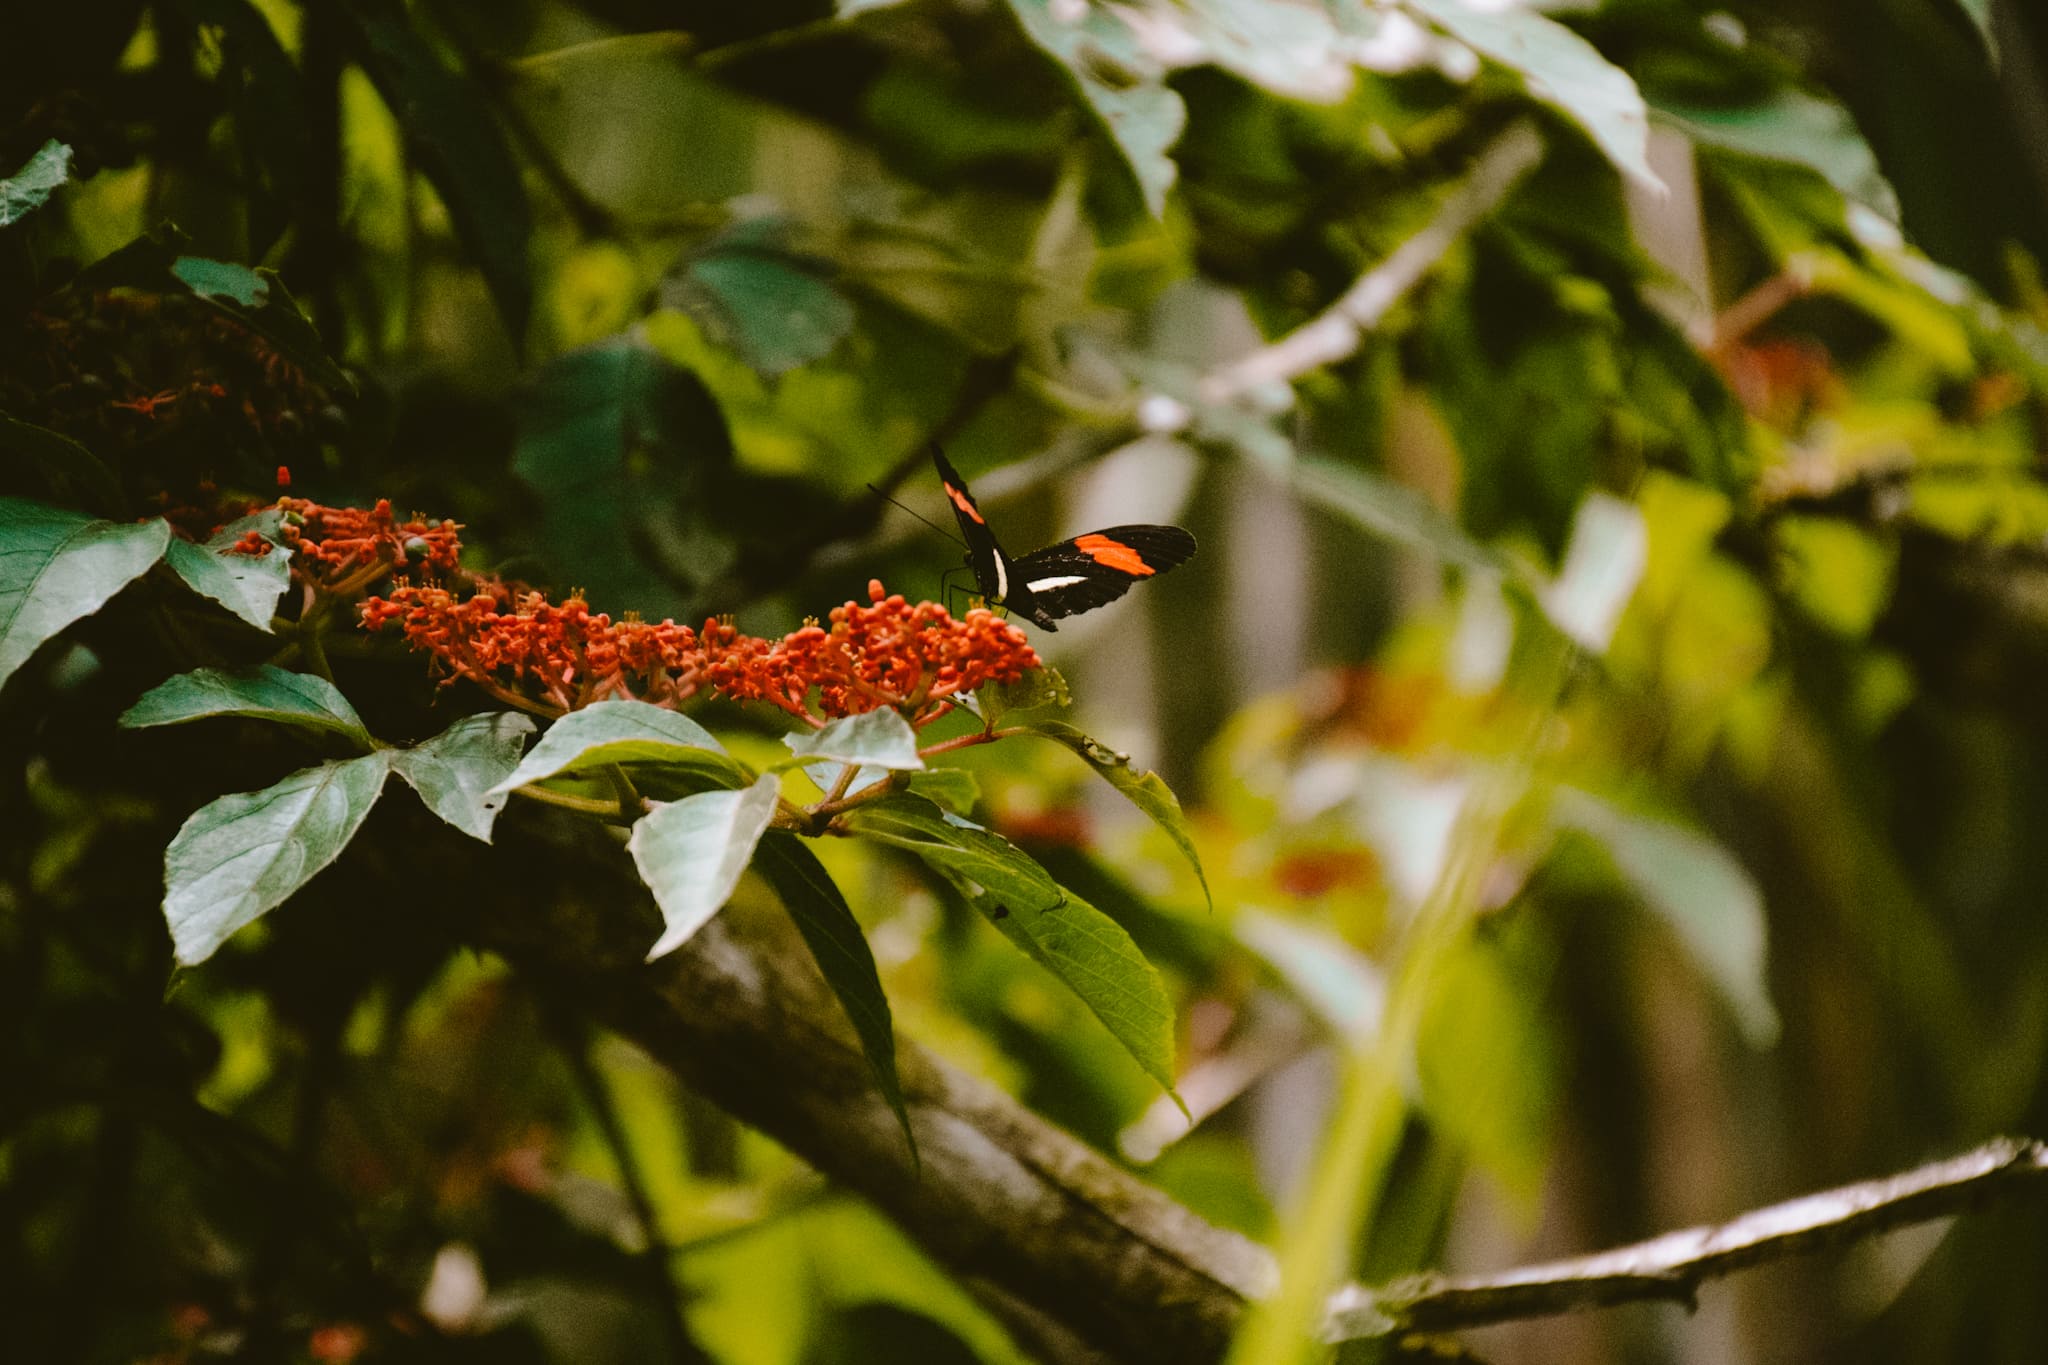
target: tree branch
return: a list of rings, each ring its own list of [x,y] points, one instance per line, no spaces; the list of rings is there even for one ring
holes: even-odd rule
[[[2048,1143],[2001,1137],[1963,1155],[1879,1179],[1853,1184],[1750,1211],[1722,1225],[1691,1228],[1588,1256],[1521,1268],[1494,1276],[1460,1277],[1420,1276],[1376,1288],[1352,1285],[1332,1297],[1325,1337],[1334,1341],[1418,1331],[1440,1331],[1638,1301],[1667,1300],[1692,1306],[1699,1284],[1739,1269],[1799,1253],[1842,1245],[1913,1223],[1956,1214],[2012,1188],[2035,1185],[2048,1171]]]

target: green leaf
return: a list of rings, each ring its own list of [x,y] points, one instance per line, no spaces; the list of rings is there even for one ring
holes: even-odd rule
[[[150,690],[121,716],[119,723],[129,729],[184,723],[213,717],[239,717],[267,720],[317,732],[341,735],[361,750],[368,751],[376,744],[359,716],[334,685],[315,675],[292,672],[267,664],[241,674],[207,667],[176,676]]]
[[[391,752],[392,767],[411,785],[428,808],[447,823],[481,841],[490,843],[494,824],[507,798],[495,789],[517,765],[527,736],[535,729],[532,719],[519,713],[501,712],[465,717],[419,745]]]
[[[1187,123],[1187,109],[1179,94],[1164,83],[1165,68],[1142,47],[1125,21],[1104,6],[1089,4],[1073,22],[1056,12],[1055,0],[1007,0],[1031,41],[1055,59],[1078,87],[1086,103],[1118,149],[1153,217],[1161,217],[1178,169],[1167,154]]]
[[[664,301],[689,314],[709,337],[741,356],[759,375],[775,377],[824,357],[848,334],[857,319],[854,305],[827,280],[834,266],[786,246],[789,220],[764,215],[741,222],[712,240],[683,266]]]
[[[188,241],[174,228],[166,226],[109,254],[80,273],[72,288],[87,291],[128,288],[160,293],[188,292],[271,343],[282,354],[322,386],[338,393],[353,393],[354,384],[329,355],[318,334],[275,273],[183,253]]]
[[[354,0],[338,7],[349,23],[357,57],[402,130],[418,164],[441,197],[460,241],[483,275],[516,346],[523,340],[531,304],[531,282],[527,256],[532,221],[518,166],[483,95],[471,81],[444,66],[431,47],[412,26],[404,9],[388,0]]]
[[[179,963],[192,966],[205,960],[236,931],[276,907],[336,859],[360,827],[377,798],[390,768],[389,753],[381,751],[305,769],[262,791],[227,795],[198,810],[180,829],[165,854],[166,893],[164,909]]]
[[[1848,111],[1836,103],[1789,88],[1779,88],[1760,101],[1728,108],[1688,105],[1659,100],[1653,107],[1655,114],[1705,146],[1752,157],[1800,165],[1817,172],[1844,197],[1871,208],[1896,224],[1901,216],[1897,196]]]
[[[1174,1020],[1172,1006],[1160,976],[1122,927],[1095,907],[1065,891],[1033,859],[998,836],[954,823],[941,810],[919,797],[898,794],[847,812],[846,826],[862,836],[911,852],[958,887],[1000,932],[1069,987],[1151,1077],[1172,1094],[1174,1079]]]
[[[784,743],[798,759],[816,759],[887,770],[919,770],[925,766],[919,754],[916,732],[897,710],[881,708],[873,711],[835,719],[816,731],[785,735]]]
[[[891,1012],[869,947],[846,901],[818,859],[798,837],[783,831],[768,831],[758,845],[754,866],[771,886],[791,916],[827,982],[851,1020],[879,1090],[896,1113],[915,1160],[917,1150],[897,1069]]]
[[[1769,996],[1766,966],[1767,944],[1762,894],[1741,864],[1719,844],[1694,831],[1666,821],[1629,814],[1583,791],[1562,789],[1552,812],[1558,824],[1584,832],[1607,850],[1619,872],[1649,908],[1670,925],[1704,973],[1728,1001],[1746,1037],[1754,1046],[1766,1046],[1778,1036],[1779,1020]]]
[[[48,496],[67,505],[76,505],[107,516],[119,512],[122,500],[119,485],[110,469],[84,446],[57,432],[0,414],[0,450],[15,458],[9,464],[6,491]],[[26,485],[19,476],[23,473],[33,476]]]
[[[1070,724],[1050,717],[1021,722],[1022,729],[1056,741],[1077,754],[1159,827],[1180,850],[1196,874],[1209,907],[1213,910],[1213,898],[1200,862],[1191,827],[1174,793],[1155,772],[1134,770],[1129,755],[1110,749]]]
[[[650,962],[682,946],[729,900],[777,809],[780,781],[770,773],[743,790],[705,792],[662,805],[635,823],[627,847],[661,910],[666,927],[647,955]]]
[[[1647,161],[1648,121],[1644,99],[1629,75],[1609,62],[1584,38],[1548,17],[1521,6],[1478,6],[1467,0],[1406,0],[1408,7],[1486,57],[1518,74],[1532,98],[1552,106],[1580,126],[1614,166],[1642,185],[1660,190],[1664,187]]]
[[[971,708],[981,714],[989,725],[995,726],[1016,713],[1050,708],[1063,710],[1071,705],[1071,695],[1064,677],[1057,669],[1048,666],[1026,673],[1015,683],[988,683],[970,696]]]
[[[270,634],[278,602],[289,585],[290,550],[279,542],[278,525],[282,516],[274,509],[235,521],[221,529],[202,546],[173,537],[165,556],[168,565],[195,591],[215,601],[255,628]],[[229,552],[252,530],[262,532],[271,543],[271,552],[259,556]]]
[[[1513,565],[1465,532],[1418,490],[1334,460],[1305,456],[1294,463],[1293,486],[1299,495],[1353,522],[1365,530],[1429,554],[1462,569],[1507,578],[1515,577]]]
[[[622,699],[597,703],[557,719],[512,773],[491,788],[486,795],[498,795],[550,777],[580,773],[610,765],[652,764],[678,767],[710,777],[726,787],[750,786],[754,776],[727,755],[715,737],[687,717],[648,703]]]
[[[906,784],[909,791],[925,798],[943,809],[961,816],[970,814],[980,798],[979,784],[973,773],[961,768],[934,768],[911,775]]]
[[[168,524],[160,519],[139,523],[117,523],[15,499],[0,499],[0,681],[2,685],[39,647],[73,623],[96,612],[122,588],[146,572],[161,559],[172,536]]]
[[[14,176],[0,181],[0,228],[11,226],[45,203],[53,192],[68,180],[72,148],[52,138],[44,144]]]

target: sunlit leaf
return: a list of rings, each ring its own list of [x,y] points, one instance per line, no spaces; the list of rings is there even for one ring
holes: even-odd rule
[[[495,784],[487,794],[497,795],[553,776],[575,774],[610,765],[652,764],[677,766],[711,778],[726,786],[747,786],[753,776],[727,755],[716,738],[686,716],[633,699],[599,702],[557,719],[509,777]]]
[[[1582,791],[1566,790],[1559,792],[1552,815],[1562,825],[1582,831],[1606,848],[1616,867],[1644,902],[1671,926],[1703,972],[1728,1001],[1745,1035],[1756,1046],[1767,1046],[1778,1035],[1779,1021],[1768,992],[1765,919],[1761,891],[1728,850],[1699,833],[1666,821],[1629,814]]]
[[[173,538],[166,550],[166,563],[195,591],[211,599],[257,629],[270,633],[277,606],[289,583],[290,550],[278,541],[279,514],[275,510],[231,522],[202,545]],[[270,552],[260,555],[233,553],[233,549],[251,530],[263,533],[271,542]]]
[[[1805,166],[1819,173],[1844,197],[1865,205],[1896,223],[1900,212],[1896,195],[1849,112],[1836,103],[1782,86],[1753,103],[1724,107],[1679,104],[1660,100],[1654,105],[1656,115],[1704,145],[1730,152]]]
[[[391,752],[392,767],[413,787],[427,807],[450,825],[488,844],[491,840],[494,823],[508,796],[496,788],[517,765],[526,738],[535,728],[530,718],[519,713],[501,712],[466,717],[419,745]]]
[[[165,911],[178,961],[189,966],[204,961],[237,930],[275,908],[336,859],[356,833],[378,797],[390,768],[389,753],[380,751],[303,770],[264,790],[225,796],[200,809],[184,823],[165,853]]]
[[[357,749],[368,750],[375,744],[359,715],[333,684],[316,675],[291,672],[269,664],[240,673],[208,668],[177,675],[147,692],[119,720],[127,728],[144,728],[221,717],[260,719],[348,739]]]
[[[779,780],[771,773],[743,790],[704,792],[662,805],[635,823],[627,847],[663,915],[665,929],[647,955],[650,961],[682,946],[729,900],[777,809]]]
[[[172,536],[168,524],[160,519],[139,523],[117,523],[15,499],[0,499],[0,683],[4,683],[40,646],[73,623],[96,612],[122,588],[146,572],[161,559]]]
[[[1632,503],[1596,492],[1581,504],[1558,576],[1541,597],[1547,614],[1559,629],[1587,650],[1603,653],[1611,642],[1622,613],[1640,583],[1648,563],[1648,537],[1642,514]]]
[[[1019,727],[1053,740],[1077,754],[1151,820],[1168,836],[1190,864],[1212,910],[1213,900],[1194,839],[1193,830],[1174,793],[1157,773],[1135,770],[1129,755],[1109,748],[1068,723],[1049,717],[1023,719]]]
[[[1188,116],[1181,96],[1164,83],[1164,68],[1140,46],[1128,24],[1105,5],[1068,6],[1052,0],[1008,0],[1031,40],[1055,59],[1079,87],[1084,100],[1109,135],[1134,178],[1148,208],[1155,217],[1161,215],[1178,170],[1167,153],[1180,136]]]
[[[869,946],[846,901],[821,864],[800,838],[782,831],[768,831],[757,845],[755,867],[772,887],[797,926],[821,972],[851,1020],[879,1090],[895,1111],[913,1155],[917,1151],[897,1069],[891,1012]]]
[[[1647,160],[1648,122],[1645,103],[1633,80],[1578,34],[1534,10],[1516,5],[1478,5],[1466,0],[1406,0],[1407,6],[1486,57],[1517,73],[1533,98],[1551,105],[1580,126],[1619,170],[1648,187],[1663,188]]]
[[[925,766],[918,752],[917,733],[899,712],[886,707],[829,721],[821,730],[787,735],[783,741],[799,759],[816,758],[877,769],[916,770]]]
[[[0,180],[0,228],[11,226],[45,203],[54,191],[68,180],[72,148],[52,138],[44,144],[13,176]]]

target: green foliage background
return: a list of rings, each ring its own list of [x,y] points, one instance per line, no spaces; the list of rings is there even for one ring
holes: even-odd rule
[[[308,722],[115,723],[166,677],[246,653],[263,587],[167,562],[150,518],[209,484],[266,498],[288,464],[296,494],[456,517],[476,561],[623,612],[783,632],[882,581],[930,597],[956,551],[870,490],[947,521],[922,448],[941,438],[1014,552],[1108,521],[1178,520],[1203,541],[1192,566],[1038,642],[1072,683],[1077,720],[1171,781],[1207,878],[1061,744],[969,751],[973,812],[1123,927],[1166,980],[1192,1129],[1084,1004],[976,914],[940,864],[863,838],[817,849],[872,946],[898,1028],[985,1075],[1214,1220],[1295,1253],[1315,1157],[1360,1171],[1372,1217],[1335,1230],[1357,1276],[1500,1267],[1646,1236],[2048,1124],[2048,885],[2044,433],[2048,428],[2048,152],[2037,107],[2048,37],[2020,4],[1699,5],[1673,0],[1498,8],[1444,0],[1214,0],[708,4],[643,0],[76,0],[7,16],[0,81],[0,494],[93,515],[121,573],[0,598],[0,1018],[0,1281],[37,1359],[1016,1360],[1020,1349],[981,1301],[875,1214],[591,1024],[582,1001],[466,948],[454,915],[530,888],[437,882],[442,824],[390,796],[328,870],[197,969],[172,972],[163,853],[194,809],[382,740],[425,742],[481,703],[370,644],[333,661],[345,701]],[[1711,1287],[1700,1316],[1640,1308],[1470,1335],[1489,1360],[2039,1359],[2048,1335],[2048,1224],[2021,1205]],[[1456,200],[1473,162],[1529,127],[1543,157],[1334,361],[1233,390],[1227,367],[1312,319]],[[1383,1035],[1401,1043],[1403,1110],[1380,1162],[1325,1142],[1348,1060]],[[701,716],[744,763],[784,757],[756,716]],[[1471,866],[1456,936],[1419,955],[1413,933]],[[43,513],[8,513],[8,550],[70,534]],[[795,872],[742,879],[732,914],[773,903]],[[1307,1359],[1310,1347],[1253,1330],[1241,1359]],[[20,624],[55,594],[73,599],[53,644]],[[260,337],[276,365],[224,346],[216,316]]]

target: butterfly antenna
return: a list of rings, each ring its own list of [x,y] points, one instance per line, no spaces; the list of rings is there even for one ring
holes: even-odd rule
[[[901,502],[872,483],[866,485],[870,492],[885,501],[892,504],[966,549],[965,544],[955,532],[932,521]]]

